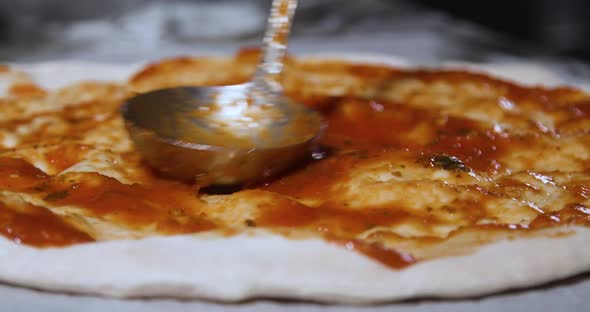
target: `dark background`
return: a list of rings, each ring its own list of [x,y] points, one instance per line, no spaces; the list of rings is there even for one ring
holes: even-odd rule
[[[452,0],[443,1],[429,0],[419,0],[422,4],[449,12],[458,17],[467,19],[488,27],[507,36],[517,40],[523,40],[542,47],[548,52],[570,54],[590,60],[590,2],[585,0],[527,0],[505,1],[474,1]]]
[[[293,50],[306,52],[344,50],[388,53],[400,55],[422,63],[429,63],[449,59],[486,62],[491,60],[522,59],[569,66],[582,66],[590,60],[590,2],[583,0],[517,0],[509,1],[415,0],[300,0],[293,33]],[[241,46],[258,44],[270,0],[81,0],[0,0],[0,61],[39,61],[59,59],[77,59],[107,61],[129,61],[159,58],[168,55],[234,51]]]

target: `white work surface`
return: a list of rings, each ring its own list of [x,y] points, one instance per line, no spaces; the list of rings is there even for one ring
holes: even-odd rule
[[[329,305],[300,302],[264,300],[256,300],[235,304],[226,304],[198,301],[181,301],[170,299],[153,299],[145,300],[141,299],[123,300],[42,292],[24,288],[13,287],[0,284],[0,311],[5,312],[36,311],[53,312],[75,311],[84,312],[112,312],[116,311],[133,312],[154,312],[158,311],[175,312],[188,311],[192,312],[209,311],[247,312],[296,311],[303,312],[322,311],[413,312],[436,311],[462,312],[529,311],[541,312],[558,311],[590,311],[590,301],[587,297],[590,292],[590,275],[586,274],[573,278],[532,289],[512,291],[496,295],[473,299],[439,300],[433,299],[415,300],[404,302],[372,306],[357,306]]]

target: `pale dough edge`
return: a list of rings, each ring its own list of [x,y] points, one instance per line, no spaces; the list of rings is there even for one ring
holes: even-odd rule
[[[268,234],[246,235],[217,239],[200,239],[196,236],[155,237],[134,241],[113,241],[77,245],[66,248],[38,249],[15,244],[5,239],[0,239],[0,280],[15,284],[50,290],[97,294],[117,297],[158,296],[186,298],[202,298],[224,301],[235,301],[258,297],[273,297],[347,303],[373,303],[419,297],[461,297],[485,294],[512,288],[530,286],[570,276],[590,269],[590,230],[585,228],[572,228],[576,234],[558,238],[543,237],[499,242],[485,246],[473,254],[421,262],[401,270],[393,270],[355,252],[318,240],[291,240]]]

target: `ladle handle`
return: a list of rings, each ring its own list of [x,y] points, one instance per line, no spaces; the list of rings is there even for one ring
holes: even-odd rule
[[[273,0],[269,18],[268,19],[266,31],[264,35],[262,50],[262,58],[256,70],[253,81],[252,93],[259,104],[262,104],[257,99],[263,100],[281,92],[282,88],[279,82],[279,77],[283,68],[283,63],[287,49],[287,45],[293,17],[298,1],[296,0]]]

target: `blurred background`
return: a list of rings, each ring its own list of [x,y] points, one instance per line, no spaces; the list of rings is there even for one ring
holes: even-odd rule
[[[295,53],[347,51],[395,54],[420,64],[430,65],[445,60],[456,60],[482,62],[533,62],[542,64],[578,77],[588,78],[590,57],[590,2],[583,0],[515,0],[509,1],[411,0],[300,0],[290,48]],[[144,61],[180,54],[232,53],[242,46],[256,45],[261,37],[270,0],[0,0],[0,62],[26,62],[71,59],[93,61],[126,62]]]

